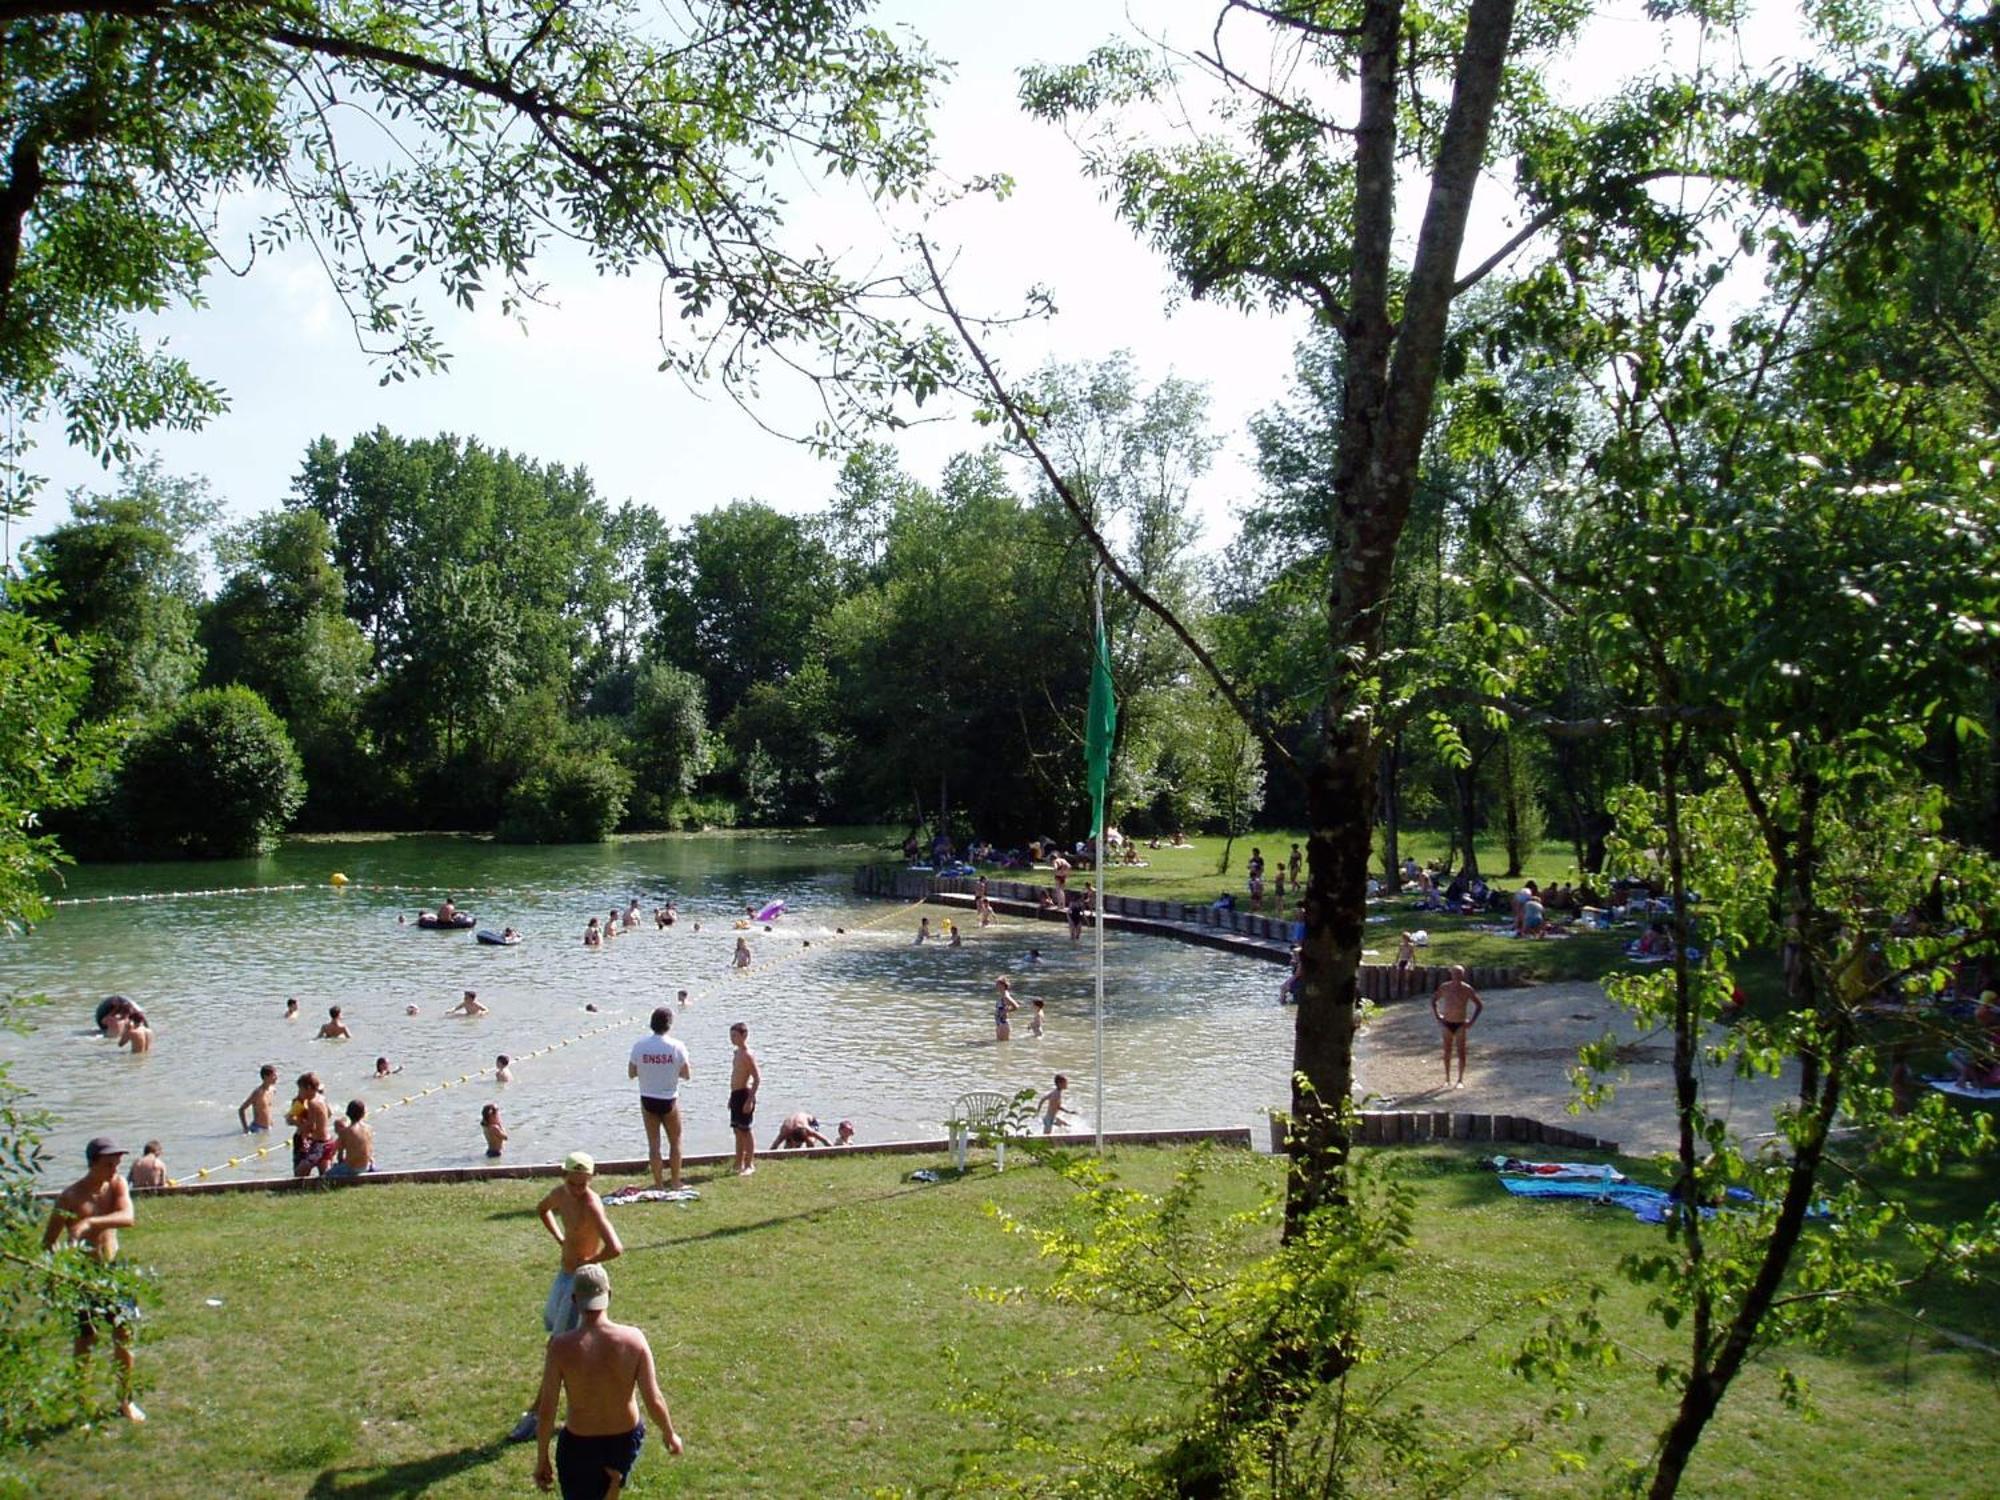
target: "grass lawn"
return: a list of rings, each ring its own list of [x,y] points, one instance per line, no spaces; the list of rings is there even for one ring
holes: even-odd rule
[[[1370,909],[1389,918],[1371,929],[1371,943],[1384,963],[1393,960],[1399,930],[1419,927],[1431,935],[1425,962],[1519,967],[1532,979],[1551,982],[1594,979],[1622,964],[1622,945],[1639,931],[1636,926],[1548,941],[1524,942],[1483,930],[1506,921],[1502,916],[1457,917],[1413,910],[1408,898],[1391,898]],[[1141,849],[1146,868],[1112,864],[1106,871],[1107,891],[1136,898],[1208,903],[1225,890],[1235,894],[1239,904],[1247,900],[1245,868],[1252,848],[1261,846],[1271,868],[1307,837],[1303,830],[1263,829],[1236,839],[1226,875],[1217,870],[1226,840],[1209,834],[1193,838],[1188,848]],[[1542,884],[1576,879],[1571,847],[1567,843],[1545,842],[1518,880],[1487,877],[1507,889],[1530,877]],[[1445,836],[1420,830],[1404,833],[1398,844],[1405,856],[1427,861],[1444,855]],[[1742,981],[1753,999],[1777,993],[1778,969],[1774,959],[1745,965]],[[1498,847],[1480,849],[1482,870],[1497,871],[1506,863]]]
[[[904,1180],[921,1157],[771,1160],[752,1180],[709,1179],[698,1205],[642,1205],[612,1210],[628,1254],[613,1266],[613,1316],[647,1328],[688,1454],[672,1462],[651,1442],[628,1494],[781,1497],[943,1493],[963,1456],[997,1446],[998,1433],[947,1409],[949,1349],[1020,1411],[1078,1444],[1169,1399],[1156,1385],[1069,1376],[1136,1329],[1020,1299],[981,1300],[972,1287],[1033,1285],[1041,1273],[1025,1240],[1002,1234],[984,1205],[1031,1211],[1057,1202],[1061,1183],[1033,1163],[927,1186]],[[556,1257],[530,1210],[545,1185],[519,1182],[144,1201],[126,1253],[160,1272],[162,1299],[140,1339],[144,1428],[112,1422],[58,1434],[27,1458],[17,1492],[30,1495],[469,1496],[529,1492],[533,1447],[500,1441],[534,1391],[540,1360],[539,1308]],[[1434,1350],[1497,1312],[1492,1326],[1404,1389],[1465,1432],[1500,1423],[1534,1399],[1498,1370],[1497,1353],[1526,1327],[1534,1290],[1603,1282],[1605,1318],[1631,1357],[1598,1376],[1564,1449],[1601,1435],[1615,1456],[1639,1452],[1666,1412],[1646,1362],[1671,1347],[1613,1264],[1659,1235],[1613,1209],[1511,1201],[1466,1151],[1439,1148],[1392,1153],[1420,1202],[1419,1239],[1380,1287],[1375,1336],[1405,1352]],[[2000,1345],[2000,1297],[1926,1287],[1891,1312],[1866,1316],[1838,1352],[1796,1356],[1819,1408],[1816,1421],[1783,1410],[1768,1360],[1744,1376],[1697,1458],[1686,1494],[1763,1497],[1964,1492],[1991,1472],[1999,1358],[1940,1338],[1934,1327]],[[1531,1449],[1485,1493],[1587,1494],[1592,1486]],[[1217,1209],[1242,1206],[1277,1180],[1276,1161],[1223,1152]],[[1136,1184],[1163,1187],[1181,1156],[1170,1150],[1124,1150],[1117,1165]],[[1992,1199],[1996,1176],[1942,1177],[1930,1186],[1941,1212]]]

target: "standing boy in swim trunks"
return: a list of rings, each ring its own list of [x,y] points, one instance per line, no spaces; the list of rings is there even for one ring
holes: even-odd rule
[[[580,1268],[573,1291],[578,1327],[549,1339],[535,1414],[538,1450],[534,1482],[545,1491],[559,1479],[564,1500],[617,1500],[639,1455],[645,1436],[636,1398],[641,1397],[660,1428],[669,1453],[677,1455],[684,1450],[659,1384],[653,1354],[642,1330],[613,1323],[608,1319],[609,1279],[601,1265]],[[553,1464],[549,1446],[560,1395],[568,1394],[565,1425],[556,1434]]]
[[[87,1173],[60,1193],[54,1201],[43,1235],[42,1248],[49,1251],[65,1241],[77,1245],[104,1265],[114,1263],[119,1249],[118,1230],[135,1225],[135,1211],[127,1183],[117,1173],[126,1151],[109,1137],[96,1137],[86,1145]],[[114,1360],[118,1368],[119,1411],[132,1422],[144,1422],[145,1415],[132,1399],[134,1305],[121,1301],[107,1305],[87,1304],[79,1313],[73,1354],[80,1363],[87,1360],[96,1342],[98,1323],[108,1321],[112,1330]]]
[[[728,1103],[729,1121],[735,1140],[734,1172],[738,1175],[748,1175],[754,1172],[754,1149],[753,1122],[757,1092],[761,1085],[761,1075],[755,1056],[747,1047],[748,1024],[740,1021],[731,1026],[730,1035],[734,1048],[732,1059],[731,1090]]]
[[[1070,1083],[1066,1075],[1058,1073],[1054,1077],[1054,1086],[1039,1099],[1038,1106],[1042,1114],[1043,1134],[1052,1134],[1065,1119],[1065,1093]]]
[[[673,1021],[673,1011],[665,1006],[655,1007],[650,1020],[651,1034],[635,1043],[628,1058],[628,1077],[640,1081],[640,1099],[648,1141],[650,1167],[655,1188],[668,1186],[662,1171],[661,1132],[666,1133],[672,1190],[682,1187],[682,1123],[676,1100],[680,1083],[692,1079],[687,1048],[667,1035]]]
[[[275,1065],[268,1064],[261,1066],[259,1083],[238,1108],[239,1123],[245,1133],[268,1133],[272,1128],[271,1108],[274,1100],[278,1071]]]
[[[565,1156],[563,1182],[543,1197],[536,1210],[540,1223],[561,1248],[561,1267],[552,1282],[544,1307],[544,1326],[551,1335],[564,1333],[579,1326],[580,1317],[573,1303],[572,1290],[579,1269],[600,1264],[622,1254],[622,1246],[592,1185],[595,1173],[594,1157],[579,1151]],[[510,1434],[510,1441],[525,1441],[537,1435],[536,1411],[530,1409]]]
[[[298,1079],[298,1095],[294,1102],[297,1113],[299,1151],[295,1167],[295,1177],[303,1179],[316,1171],[324,1175],[334,1160],[337,1142],[332,1123],[332,1113],[316,1073],[307,1072]]]
[[[1483,1003],[1475,988],[1466,981],[1464,966],[1452,965],[1446,981],[1440,984],[1433,996],[1432,1009],[1443,1030],[1443,1056],[1446,1084],[1452,1085],[1451,1062],[1455,1042],[1458,1061],[1458,1079],[1454,1087],[1463,1087],[1469,1029],[1483,1011]]]

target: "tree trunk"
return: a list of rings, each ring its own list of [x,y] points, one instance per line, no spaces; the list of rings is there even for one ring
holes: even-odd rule
[[[1399,838],[1400,819],[1401,729],[1387,737],[1380,751],[1378,782],[1380,789],[1380,821],[1382,832],[1382,864],[1385,888],[1393,893],[1401,887]]]
[[[1397,116],[1403,12],[1398,0],[1367,0],[1361,16],[1349,307],[1340,327],[1346,349],[1340,438],[1334,473],[1330,556],[1336,561],[1327,599],[1329,673],[1319,743],[1305,768],[1310,862],[1295,1028],[1293,1114],[1286,1215],[1288,1238],[1317,1206],[1344,1198],[1355,1003],[1365,914],[1374,779],[1373,704],[1363,687],[1374,674],[1397,548],[1407,521],[1424,439],[1430,423],[1467,217],[1482,165],[1511,39],[1514,0],[1471,0],[1453,90],[1408,277],[1391,275],[1398,173]],[[1401,319],[1391,322],[1391,295],[1401,281]]]
[[[1288,1230],[1316,1208],[1339,1197],[1350,1143],[1343,1111],[1351,1095],[1355,1006],[1358,1000],[1358,973],[1366,913],[1365,893],[1370,842],[1369,791],[1375,775],[1373,745],[1359,720],[1330,712],[1323,719],[1323,741],[1307,767],[1308,871],[1294,1047],[1292,1162],[1286,1214]]]
[[[1465,768],[1452,770],[1456,806],[1454,841],[1462,844],[1463,852],[1462,862],[1453,868],[1469,878],[1480,874],[1476,848],[1478,784],[1481,762],[1476,756]]]
[[[1985,845],[1988,854],[2000,859],[2000,656],[1996,656],[1989,672],[1993,687],[1992,716],[1993,733],[1989,737],[1989,769],[1987,779],[1987,816],[1985,822]]]
[[[1516,775],[1514,742],[1511,735],[1504,735],[1501,741],[1501,772],[1503,791],[1503,839],[1507,861],[1504,878],[1518,878],[1522,873],[1522,858],[1519,793]]]

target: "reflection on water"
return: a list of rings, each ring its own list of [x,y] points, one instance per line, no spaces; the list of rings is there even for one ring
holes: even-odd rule
[[[0,1036],[15,1077],[54,1116],[52,1172],[69,1173],[92,1134],[161,1139],[176,1176],[243,1151],[234,1113],[265,1061],[280,1067],[282,1103],[300,1071],[319,1071],[336,1108],[359,1096],[377,1113],[377,1156],[384,1169],[480,1163],[479,1107],[498,1100],[512,1138],[508,1157],[540,1162],[578,1148],[613,1157],[644,1155],[644,1135],[624,1060],[653,1006],[691,992],[673,1030],[690,1048],[695,1078],[682,1091],[689,1152],[727,1151],[728,1024],[745,1019],[764,1072],[757,1137],[761,1150],[791,1109],[855,1120],[862,1141],[938,1135],[953,1098],[969,1088],[1045,1089],[1056,1071],[1070,1075],[1072,1108],[1088,1123],[1094,1094],[1091,942],[1072,948],[1058,924],[964,925],[965,947],[912,944],[919,911],[851,896],[850,869],[881,847],[832,834],[682,837],[535,851],[438,838],[292,846],[265,860],[224,865],[130,865],[80,870],[65,895],[85,898],[303,882],[308,888],[66,906],[33,935],[0,945],[0,986],[49,996],[30,1036]],[[1167,941],[1111,934],[1107,940],[1104,1108],[1107,1129],[1246,1124],[1286,1096],[1293,1013],[1276,1005],[1277,968]],[[158,1036],[152,1056],[134,1059],[95,1037],[90,1020],[96,1001],[119,991],[145,1008]],[[396,924],[447,891],[484,926],[514,925],[527,940],[511,949]],[[580,946],[584,922],[637,896],[648,921],[601,952]],[[618,1021],[616,1028],[516,1063],[511,1086],[478,1079],[403,1105],[418,1090]],[[740,973],[728,965],[746,904],[788,902],[773,931],[749,931],[756,965]],[[993,1041],[992,982],[1007,972],[1024,1007],[1006,1044]],[[312,1035],[330,1005],[341,1005],[355,1039],[317,1043]],[[441,1015],[469,987],[493,1012],[471,1020]],[[289,1168],[283,1148],[230,1176],[279,1174]],[[649,913],[670,896],[680,903],[679,925],[656,932]],[[1046,1001],[1047,1035],[1028,1037],[1028,1005]],[[403,1070],[388,1082],[371,1077],[378,1054]],[[300,997],[301,1019],[281,1019],[286,996]],[[343,892],[324,883],[337,868],[355,883]]]

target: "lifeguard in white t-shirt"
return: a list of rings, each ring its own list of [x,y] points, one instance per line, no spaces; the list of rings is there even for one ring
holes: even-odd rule
[[[639,1081],[640,1100],[648,1139],[650,1166],[655,1187],[669,1186],[677,1191],[682,1185],[681,1115],[676,1102],[681,1082],[692,1078],[686,1047],[668,1035],[673,1021],[673,1011],[663,1005],[652,1012],[649,1035],[634,1043],[628,1062],[628,1076]],[[661,1135],[663,1125],[668,1142],[668,1181],[663,1179]]]

